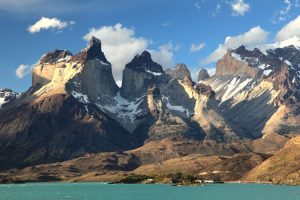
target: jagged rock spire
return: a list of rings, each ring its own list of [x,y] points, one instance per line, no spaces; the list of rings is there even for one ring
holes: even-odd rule
[[[107,60],[102,50],[101,44],[101,40],[93,36],[92,37],[89,42],[89,46],[74,56],[72,60],[75,61],[79,61],[77,62],[83,63],[89,60],[93,60],[98,59],[107,64],[110,64]]]
[[[151,55],[148,51],[144,51],[143,53],[134,57],[131,62],[126,65],[126,68],[131,69],[135,71],[143,72],[144,71],[148,71],[158,73],[162,73],[164,72],[161,65],[160,65],[152,60]]]

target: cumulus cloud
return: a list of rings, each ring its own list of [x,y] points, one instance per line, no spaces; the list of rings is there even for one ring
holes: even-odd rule
[[[20,79],[24,78],[26,75],[30,74],[32,69],[34,65],[28,65],[22,64],[20,65],[19,65],[15,71],[16,76]]]
[[[154,61],[162,65],[164,69],[165,68],[168,68],[173,66],[174,64],[174,60],[173,62],[174,56],[174,51],[176,51],[180,48],[177,44],[175,47],[172,43],[168,43],[168,44],[160,46],[159,49],[160,50],[150,50],[150,52],[152,56],[153,61]]]
[[[300,37],[300,16],[297,17],[284,26],[283,27],[276,35],[275,37],[276,41],[283,41],[288,39],[294,36]]]
[[[245,45],[246,47],[250,47],[250,48],[257,45],[264,44],[266,41],[268,36],[268,32],[264,30],[259,26],[252,28],[248,31],[242,34],[235,36],[227,36],[223,44],[219,44],[218,48],[214,51],[207,57],[200,62],[205,65],[216,61],[219,59],[226,53],[227,49],[232,48],[232,49],[237,48],[242,45]]]
[[[177,50],[179,46],[173,46],[170,42],[169,44],[160,46],[158,50],[149,49],[148,48],[151,41],[145,38],[135,36],[135,32],[133,28],[124,27],[119,23],[113,26],[105,26],[98,28],[94,28],[90,29],[88,33],[83,38],[88,41],[92,36],[99,38],[102,42],[102,49],[105,54],[107,58],[112,64],[112,68],[114,77],[119,86],[122,79],[122,73],[125,66],[136,54],[140,54],[143,51],[148,49],[151,53],[154,61],[159,62],[162,66],[167,67],[173,65],[173,51]]]
[[[235,0],[230,3],[232,11],[233,12],[232,15],[237,16],[242,16],[247,12],[250,10],[250,5],[244,2],[244,0]]]
[[[75,24],[75,22],[73,21],[63,21],[59,19],[55,18],[51,18],[43,17],[42,18],[32,25],[31,24],[28,28],[28,31],[31,33],[36,33],[42,31],[40,30],[56,29],[61,30],[65,28]]]
[[[205,47],[205,43],[195,44],[193,43],[190,48],[190,53],[192,53],[197,52],[201,50]]]

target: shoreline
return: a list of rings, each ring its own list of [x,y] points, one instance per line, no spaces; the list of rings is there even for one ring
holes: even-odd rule
[[[159,182],[151,183],[132,183],[112,182],[92,181],[28,181],[20,182],[16,181],[18,182],[0,183],[0,187],[2,185],[12,185],[31,184],[44,184],[51,183],[55,184],[56,183],[61,184],[65,184],[90,183],[100,183],[110,185],[115,185],[113,184],[119,185],[117,184],[124,185],[122,184],[131,185],[160,185],[179,186],[202,186],[213,185],[232,184],[249,184],[268,185],[288,186],[297,186],[299,187],[300,185],[282,184],[275,183],[269,182],[264,182],[260,181],[256,182],[252,181],[227,181],[211,183],[188,184],[186,184],[184,185],[172,183],[163,183]]]

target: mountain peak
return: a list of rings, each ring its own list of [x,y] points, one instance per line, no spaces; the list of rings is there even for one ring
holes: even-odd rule
[[[100,45],[101,48],[101,40],[94,36],[93,35],[89,41],[89,44],[90,46],[95,45]]]
[[[100,60],[105,64],[110,64],[107,60],[102,50],[101,44],[101,40],[93,36],[92,37],[89,42],[89,46],[81,51],[73,57],[73,61],[78,61],[81,63],[83,63],[89,60]]]
[[[148,51],[144,51],[142,54],[138,55],[135,56],[132,60],[132,61],[127,64],[126,63],[126,68],[132,69],[132,70],[140,72],[158,73],[162,73],[164,72],[161,65],[160,65],[152,60],[151,55]]]
[[[198,80],[196,81],[201,81],[206,79],[209,78],[210,78],[210,76],[207,70],[208,69],[202,68],[201,69],[199,72],[198,76]]]
[[[55,49],[54,51],[48,52],[44,55],[42,57],[40,60],[40,63],[42,64],[49,63],[47,64],[52,64],[58,62],[67,60],[73,56],[71,52],[67,50],[63,50]]]
[[[147,51],[143,51],[141,55],[139,56],[150,61],[152,61],[151,54]]]
[[[176,79],[179,79],[183,80],[185,76],[186,78],[187,76],[190,80],[191,79],[191,75],[189,70],[185,64],[181,63],[180,63],[175,66],[176,67],[166,69],[165,72],[165,73],[169,74],[172,77]]]

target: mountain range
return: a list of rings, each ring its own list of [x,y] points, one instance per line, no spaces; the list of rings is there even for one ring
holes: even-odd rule
[[[153,61],[149,52],[145,51],[135,56],[124,68],[121,88],[117,85],[113,77],[111,64],[106,58],[98,38],[92,37],[88,46],[74,55],[68,50],[56,50],[44,54],[32,71],[32,85],[25,93],[17,93],[7,89],[0,89],[0,180],[4,182],[35,181],[52,180],[92,181],[97,180],[103,181],[116,179],[130,173],[143,174],[166,174],[179,172],[229,181],[237,180],[298,184],[300,179],[300,160],[291,149],[300,147],[297,137],[300,133],[300,48],[293,46],[268,50],[264,52],[258,49],[248,50],[243,46],[236,49],[228,49],[227,53],[216,63],[216,72],[211,77],[205,69],[201,69],[197,81],[193,81],[187,66],[182,63],[166,70],[159,64]],[[274,174],[283,173],[290,160],[283,159],[280,164],[274,160],[286,153],[291,155],[294,167],[289,178],[283,179]],[[272,170],[265,170],[268,165],[272,165]]]

